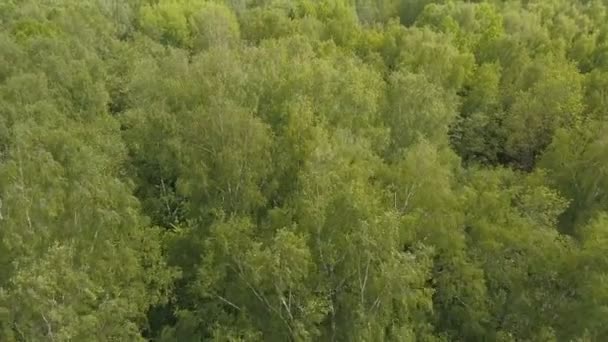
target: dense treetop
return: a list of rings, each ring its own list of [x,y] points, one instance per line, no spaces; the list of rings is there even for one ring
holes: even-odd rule
[[[602,0],[84,0],[4,0],[0,2],[0,341],[582,341],[608,341],[608,1]]]

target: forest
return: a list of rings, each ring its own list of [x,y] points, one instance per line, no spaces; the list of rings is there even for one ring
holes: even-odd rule
[[[608,341],[608,0],[0,0],[0,341],[298,341],[421,341],[577,342]]]

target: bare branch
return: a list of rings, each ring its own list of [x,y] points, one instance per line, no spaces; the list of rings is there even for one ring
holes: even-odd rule
[[[238,310],[238,311],[242,311],[242,309],[238,306],[222,296],[218,294],[215,294],[217,298],[221,300],[221,301]]]
[[[47,329],[47,334],[52,341],[56,340],[54,338],[54,337],[51,326],[50,322],[47,319],[44,314],[45,313],[41,313],[41,315],[46,325]]]

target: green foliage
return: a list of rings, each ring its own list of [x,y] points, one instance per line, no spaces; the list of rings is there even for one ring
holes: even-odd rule
[[[608,8],[604,1],[384,0],[113,0],[53,1],[0,1],[0,341],[603,341],[607,339],[608,158],[607,133]]]
[[[449,128],[456,115],[456,98],[445,93],[440,87],[431,83],[422,75],[411,74],[398,71],[390,76],[387,93],[386,126],[391,128],[391,140],[393,149],[398,150],[409,147],[421,137],[437,145],[445,145]]]

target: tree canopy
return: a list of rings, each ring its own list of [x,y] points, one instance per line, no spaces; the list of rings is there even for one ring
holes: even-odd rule
[[[608,1],[597,0],[0,0],[0,341],[608,341]]]

